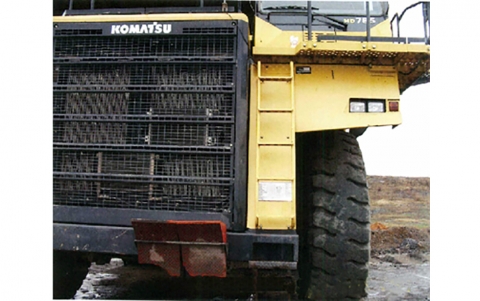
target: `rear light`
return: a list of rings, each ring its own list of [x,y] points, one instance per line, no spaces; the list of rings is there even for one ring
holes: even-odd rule
[[[398,112],[399,110],[399,102],[397,101],[393,102],[389,102],[389,111],[392,112]]]
[[[351,102],[350,103],[350,112],[366,112],[366,106],[365,102],[357,102],[353,101]]]
[[[384,102],[372,101],[368,101],[368,112],[373,113],[380,113],[385,111],[385,109]]]
[[[350,99],[350,112],[353,113],[384,113],[386,110],[385,103],[386,105],[386,100],[382,99],[367,99],[357,98],[354,98]]]

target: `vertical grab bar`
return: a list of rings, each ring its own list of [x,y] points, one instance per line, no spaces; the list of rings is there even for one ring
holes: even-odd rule
[[[308,41],[311,41],[312,39],[312,10],[311,1],[307,1],[308,20],[307,22],[308,30]]]
[[[369,42],[371,41],[370,24],[370,5],[369,1],[367,1],[365,2],[366,6],[366,28],[367,38],[367,42]]]
[[[430,43],[430,37],[429,33],[430,27],[430,2],[423,2],[423,10],[424,24],[424,28],[425,44],[429,45]],[[428,24],[428,32],[427,29],[427,22]]]

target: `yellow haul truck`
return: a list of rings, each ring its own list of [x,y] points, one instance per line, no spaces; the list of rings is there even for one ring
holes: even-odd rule
[[[70,298],[80,285],[89,264],[115,257],[163,268],[173,277],[226,277],[239,267],[257,271],[282,271],[298,275],[298,297],[310,299],[357,299],[366,295],[370,242],[370,210],[364,163],[356,138],[372,126],[398,126],[401,122],[401,93],[413,85],[429,81],[430,59],[430,2],[418,2],[389,21],[387,2],[273,1],[230,1],[217,0],[159,1],[55,0],[53,24],[53,208],[54,298]],[[420,38],[400,37],[403,14],[419,9],[419,27],[426,33]]]

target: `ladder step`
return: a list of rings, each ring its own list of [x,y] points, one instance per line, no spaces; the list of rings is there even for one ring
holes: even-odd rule
[[[287,81],[287,82],[292,80],[294,78],[291,76],[259,76],[258,79],[262,81]]]
[[[277,109],[279,108],[271,109],[265,109],[259,108],[258,111],[261,112],[266,112],[277,113],[275,112],[282,113],[292,113],[293,111],[293,109],[292,108],[284,109]]]
[[[256,179],[260,182],[261,181],[291,181],[295,180],[293,178],[281,177],[264,177]]]

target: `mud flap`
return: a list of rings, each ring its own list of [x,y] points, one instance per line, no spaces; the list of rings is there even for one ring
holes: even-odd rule
[[[170,276],[178,277],[182,275],[182,265],[191,277],[200,276],[226,277],[226,243],[227,237],[225,224],[219,221],[161,221],[141,220],[137,219],[132,221],[135,234],[135,241],[138,252],[138,260],[140,264],[154,264],[166,270]]]

